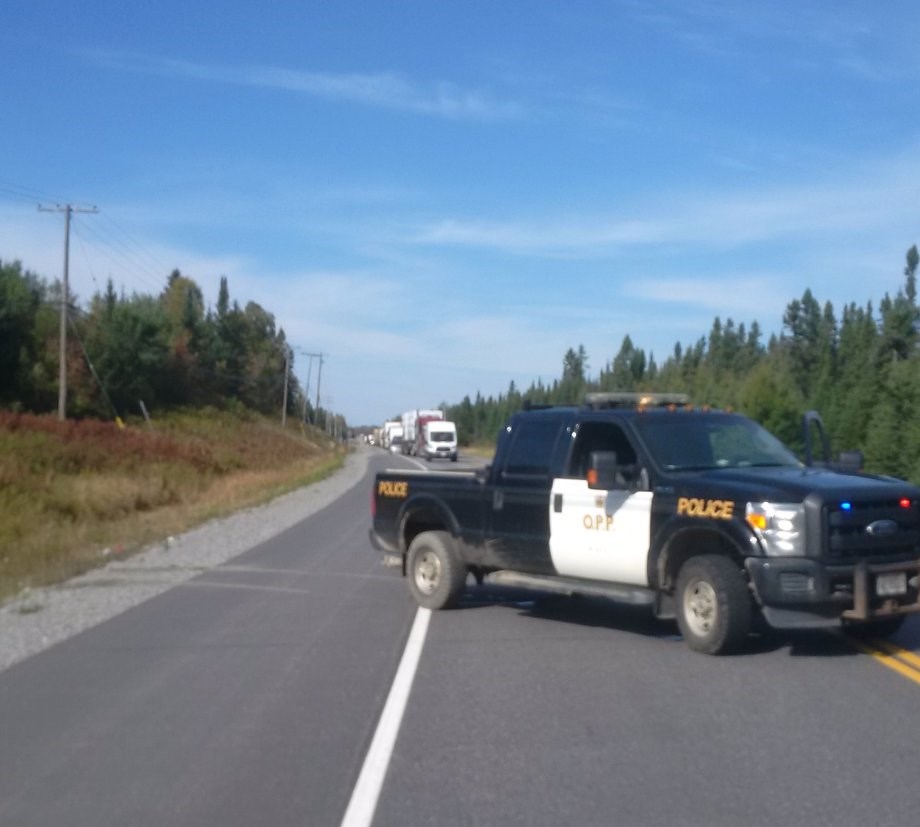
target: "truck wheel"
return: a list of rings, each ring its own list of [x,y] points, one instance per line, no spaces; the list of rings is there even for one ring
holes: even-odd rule
[[[751,628],[752,616],[751,602],[746,582],[736,565],[727,557],[719,555],[706,555],[691,558],[681,567],[677,580],[675,600],[678,625],[685,641],[691,649],[708,654],[724,654],[738,650]]]
[[[458,603],[465,587],[467,572],[466,566],[457,557],[451,536],[444,531],[428,531],[420,534],[414,538],[409,547],[407,562],[407,575],[410,592],[420,606],[433,610],[451,608]]]

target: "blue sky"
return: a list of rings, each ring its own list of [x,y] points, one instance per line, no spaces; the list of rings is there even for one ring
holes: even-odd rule
[[[277,317],[296,353],[323,352],[322,403],[357,425],[377,423],[405,409],[431,406],[559,377],[565,349],[584,344],[593,376],[616,355],[625,334],[658,360],[707,334],[716,316],[779,333],[784,307],[809,287],[821,302],[866,304],[902,287],[905,251],[920,240],[920,7],[914,2],[712,2],[620,0],[605,2],[227,2],[5,0],[0,15],[0,260],[15,260],[51,280],[62,272],[63,219],[35,207],[56,202],[98,206],[99,214],[75,216],[71,246],[71,283],[84,301],[111,279],[124,292],[158,293],[173,267],[196,280],[213,305],[221,275],[228,277],[231,299],[258,302]],[[299,354],[294,369],[304,384],[309,359]]]

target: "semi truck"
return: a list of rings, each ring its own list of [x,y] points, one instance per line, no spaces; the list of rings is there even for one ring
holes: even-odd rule
[[[444,419],[444,411],[437,409],[413,409],[405,412],[401,415],[401,419],[403,442],[403,453],[409,455],[415,454],[419,437],[419,427],[427,421]]]

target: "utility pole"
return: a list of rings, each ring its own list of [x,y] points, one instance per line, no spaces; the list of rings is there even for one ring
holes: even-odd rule
[[[313,373],[313,353],[309,353],[306,355],[310,357],[310,363],[307,367],[307,383],[303,389],[303,413],[299,419],[302,423],[307,421],[307,398],[310,394],[310,374]]]
[[[334,439],[335,437],[335,416],[331,412],[331,408],[334,403],[334,398],[327,396],[326,401],[327,407],[325,421],[325,432]]]
[[[285,365],[284,386],[283,395],[282,416],[281,420],[282,428],[284,428],[286,424],[286,412],[288,392],[288,385],[290,369],[289,370],[291,349],[285,344]]]
[[[319,362],[317,385],[316,398],[316,406],[317,416],[319,411],[320,399],[320,389],[322,369],[324,359],[323,358],[324,354],[322,352],[318,354]]]
[[[312,370],[313,358],[318,354],[308,353],[303,354],[309,357],[308,371],[305,386],[303,390],[303,406],[302,421],[307,422],[307,407],[310,389],[310,385]]]
[[[71,215],[75,212],[90,213],[98,213],[97,207],[82,208],[76,207],[69,204],[50,207],[38,206],[39,211],[60,212],[65,212],[65,222],[64,258],[60,315],[59,353],[59,386],[58,419],[64,422],[66,415],[67,380],[66,357],[66,335],[67,325],[69,265],[69,242]]]

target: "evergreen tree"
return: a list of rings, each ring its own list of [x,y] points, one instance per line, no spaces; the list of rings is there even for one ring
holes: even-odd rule
[[[766,362],[762,362],[749,373],[741,388],[739,396],[739,410],[762,425],[792,449],[800,452],[804,449],[801,426],[803,412],[802,401],[788,375]]]
[[[40,282],[34,274],[23,270],[20,262],[5,264],[0,260],[0,403],[5,404],[20,402],[28,395],[28,371],[37,354],[38,343],[35,338],[35,320],[44,297],[44,291]]]
[[[554,396],[554,401],[558,404],[571,404],[580,403],[584,395],[586,379],[586,374],[588,359],[586,351],[583,345],[579,345],[578,350],[568,349],[564,357],[562,378]]]
[[[783,320],[787,363],[792,380],[803,397],[808,397],[815,370],[819,360],[821,317],[820,306],[808,288],[800,300],[793,300],[787,307]]]
[[[906,278],[905,289],[905,295],[911,305],[916,306],[916,273],[920,260],[920,256],[916,245],[913,245],[908,251],[906,255],[906,265],[904,273]]]

